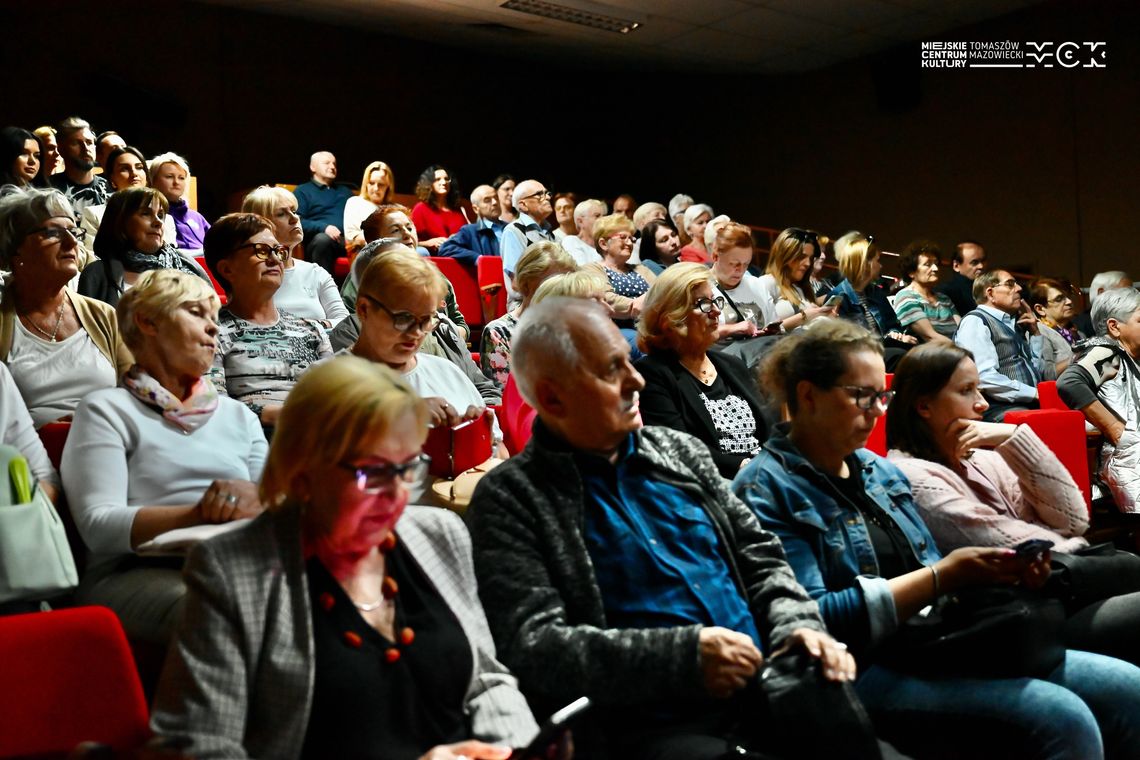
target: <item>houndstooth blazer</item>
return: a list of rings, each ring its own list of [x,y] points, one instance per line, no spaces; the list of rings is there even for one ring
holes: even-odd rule
[[[150,722],[156,733],[189,741],[183,754],[201,759],[226,757],[297,758],[309,723],[314,680],[314,650],[309,593],[302,555],[299,509],[290,508],[263,515],[245,528],[199,544],[188,556],[184,574],[188,588],[184,621],[168,656]],[[498,662],[486,619],[477,596],[469,537],[460,519],[444,509],[410,506],[397,524],[396,534],[425,572],[458,619],[471,646],[474,664],[464,706],[472,738],[524,747],[538,729],[513,676]]]

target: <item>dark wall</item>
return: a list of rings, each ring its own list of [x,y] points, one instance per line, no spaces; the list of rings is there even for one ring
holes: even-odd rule
[[[912,237],[932,237],[948,247],[963,236],[981,239],[998,262],[1087,281],[1102,268],[1136,268],[1121,246],[1140,183],[1137,36],[1140,5],[1099,0],[1051,1],[979,26],[945,32],[936,39],[1107,41],[1107,69],[921,70],[917,44],[809,74],[774,77],[608,70],[593,63],[512,60],[385,37],[380,33],[173,0],[99,2],[43,0],[0,9],[0,25],[10,31],[0,53],[5,73],[0,122],[33,127],[75,113],[123,134],[150,155],[171,148],[187,155],[200,182],[200,204],[209,216],[223,212],[232,194],[260,183],[303,181],[311,151],[328,148],[338,155],[343,180],[355,183],[365,163],[380,158],[394,166],[400,192],[410,192],[419,171],[430,162],[447,164],[467,189],[501,171],[542,178],[550,187],[611,198],[621,191],[664,202],[676,191],[687,192],[744,221],[771,226],[809,225],[837,235],[853,227],[875,233],[888,249],[899,250]],[[70,42],[84,52],[73,57],[55,54]],[[514,75],[511,92],[496,86]]]

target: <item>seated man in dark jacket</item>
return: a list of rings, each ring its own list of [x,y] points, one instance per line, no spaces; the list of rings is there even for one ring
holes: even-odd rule
[[[704,444],[687,434],[665,428],[642,428],[638,399],[644,381],[629,361],[629,346],[600,305],[588,300],[552,297],[528,309],[512,337],[512,365],[522,395],[538,412],[534,435],[525,450],[488,473],[479,484],[468,511],[480,591],[500,657],[510,667],[539,715],[585,694],[594,701],[597,721],[575,734],[579,757],[599,757],[599,731],[607,731],[614,757],[719,758],[736,745],[785,752],[779,727],[765,720],[755,677],[764,660],[796,648],[821,659],[826,678],[841,682],[854,678],[854,663],[843,646],[826,634],[816,605],[796,581],[778,541],[726,487]]]
[[[440,246],[438,255],[453,258],[474,269],[479,256],[500,256],[499,243],[505,224],[499,220],[501,209],[496,190],[488,185],[481,185],[472,192],[470,200],[478,216],[477,221],[463,226]]]

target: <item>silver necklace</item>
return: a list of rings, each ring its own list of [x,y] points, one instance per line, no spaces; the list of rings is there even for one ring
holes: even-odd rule
[[[56,322],[53,330],[50,334],[33,321],[30,316],[25,315],[26,320],[35,330],[48,338],[53,343],[57,342],[57,337],[61,326],[66,304],[66,297],[61,302],[58,313]]]
[[[372,612],[379,608],[385,600],[382,598],[372,603],[361,604],[354,601],[354,606],[362,612]]]

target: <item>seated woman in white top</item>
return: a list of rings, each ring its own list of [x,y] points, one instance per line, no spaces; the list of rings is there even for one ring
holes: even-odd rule
[[[359,194],[347,200],[344,212],[344,233],[348,248],[359,251],[366,243],[362,227],[363,222],[382,205],[394,202],[395,188],[394,176],[390,167],[383,161],[372,161],[364,170]]]
[[[404,247],[378,254],[367,267],[361,279],[357,302],[357,315],[360,320],[360,336],[350,352],[373,361],[380,362],[401,373],[405,381],[427,402],[432,426],[453,425],[491,412],[487,409],[477,388],[463,372],[447,359],[418,352],[421,344],[434,327],[438,319],[437,312],[446,288],[444,278],[437,268],[410,249]],[[494,449],[505,458],[501,431],[496,419],[493,423]],[[413,502],[423,493],[424,480],[413,489]]]
[[[212,286],[194,275],[170,270],[146,271],[122,297],[118,307],[120,329],[137,362],[124,377],[122,386],[92,393],[78,406],[60,467],[77,529],[91,553],[76,596],[80,603],[106,605],[117,613],[131,639],[159,643],[167,641],[178,619],[185,590],[177,559],[147,559],[134,553],[139,546],[167,531],[209,523],[223,523],[258,514],[262,509],[255,482],[259,478],[268,446],[257,419],[242,403],[220,396],[203,376],[213,361],[219,302]]]
[[[810,290],[810,272],[818,247],[818,236],[813,232],[798,228],[787,228],[781,232],[771,247],[765,274],[759,278],[759,284],[771,300],[776,318],[781,320],[785,331],[793,330],[820,316],[835,316],[835,309],[817,305]]]
[[[84,231],[76,225],[73,209],[60,191],[33,189],[10,193],[0,198],[0,266],[10,271],[0,304],[0,361],[6,362],[36,428],[55,421],[69,419],[82,398],[96,390],[115,387],[119,375],[131,365],[131,358],[120,338],[114,310],[105,303],[79,295],[65,286],[78,274]]]
[[[273,295],[273,304],[297,317],[316,320],[330,330],[349,314],[341,298],[338,289],[331,275],[322,266],[295,258],[294,254],[303,238],[303,232],[297,211],[298,205],[295,196],[285,188],[262,186],[250,192],[242,202],[242,212],[257,214],[270,220],[274,226],[273,233],[278,242],[289,250],[284,262],[283,279],[279,288]]]
[[[34,427],[30,416],[9,371],[5,365],[0,364],[0,442],[15,447],[27,460],[30,472],[52,501],[56,500],[60,485],[60,479],[51,462],[44,446]]]

